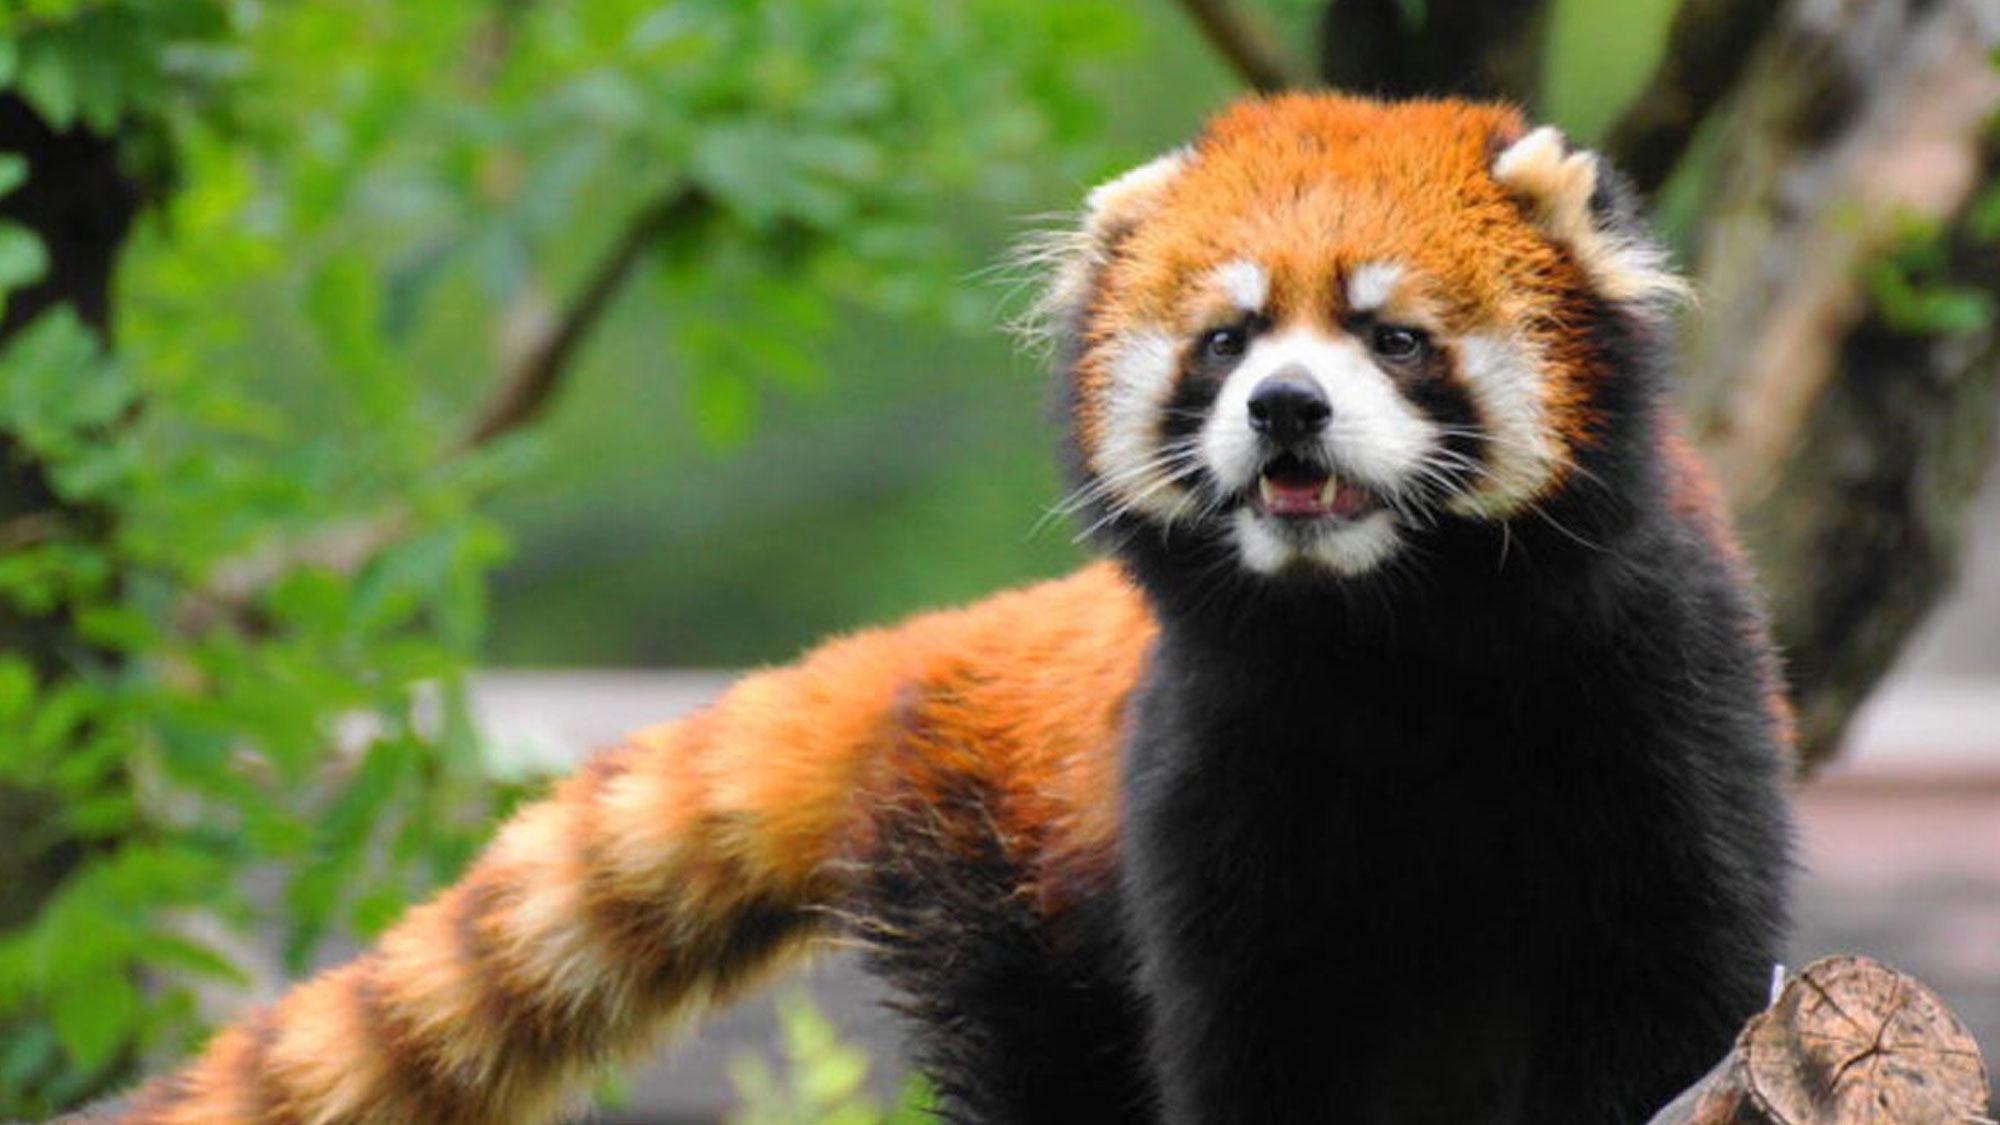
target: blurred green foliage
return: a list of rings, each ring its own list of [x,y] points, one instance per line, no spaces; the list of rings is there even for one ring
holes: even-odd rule
[[[1890,330],[1913,335],[1964,336],[1991,328],[1999,311],[1990,292],[1954,278],[1952,234],[1935,222],[1906,222],[1887,247],[1866,269],[1862,278],[1875,313]],[[1989,249],[2000,245],[2000,179],[1980,187],[1967,207],[1958,237],[1974,248]],[[1995,123],[1996,136],[2000,136],[2000,122]]]
[[[777,1004],[778,1032],[775,1061],[760,1054],[744,1054],[731,1061],[730,1074],[742,1104],[730,1120],[731,1125],[920,1125],[933,1120],[929,1090],[919,1078],[908,1081],[896,1105],[884,1110],[866,1090],[871,1063],[864,1050],[844,1040],[808,994],[801,990],[782,995]]]
[[[48,1022],[13,1031],[0,1054],[0,1105],[9,1113],[44,1113],[135,1048],[184,1049],[198,1028],[190,985],[202,977],[234,978],[236,969],[188,923],[188,910],[246,927],[269,905],[248,895],[244,875],[255,866],[281,870],[288,960],[296,969],[329,924],[377,929],[409,894],[458,868],[480,824],[475,742],[459,684],[485,619],[485,578],[502,540],[471,503],[496,463],[476,458],[441,471],[412,461],[407,424],[336,435],[256,401],[254,381],[220,374],[201,355],[229,320],[202,306],[201,273],[153,281],[162,306],[181,304],[186,318],[135,316],[131,344],[113,357],[65,311],[44,315],[0,354],[0,425],[49,470],[56,494],[94,519],[51,523],[0,555],[0,596],[30,611],[61,609],[74,633],[62,671],[37,669],[20,653],[0,653],[0,782],[43,795],[61,814],[40,825],[86,855],[32,922],[0,936],[0,1014],[41,1014]],[[215,592],[220,568],[281,549],[287,533],[354,516],[390,494],[411,513],[402,533],[348,574],[303,560],[279,562],[242,602]],[[207,269],[252,268],[257,255],[220,257],[210,242]]]
[[[645,354],[620,356],[688,426],[652,432],[713,459],[765,428],[765,400],[866,400],[832,388],[828,330],[863,315],[962,325],[985,314],[966,290],[968,209],[1016,207],[1035,183],[1085,165],[1098,96],[1075,81],[1076,64],[1130,42],[1135,24],[1118,4],[931,3],[927,0],[298,3],[73,0],[8,5],[0,80],[51,122],[118,134],[133,174],[160,200],[120,268],[115,352],[64,311],[42,316],[0,353],[0,430],[47,473],[64,511],[1,529],[0,595],[30,615],[58,614],[69,639],[57,668],[0,653],[0,783],[47,797],[50,845],[80,848],[83,859],[30,923],[0,936],[0,1115],[45,1116],[133,1057],[184,1052],[203,1026],[196,990],[244,979],[215,923],[249,933],[282,925],[288,971],[302,969],[326,932],[373,933],[409,898],[459,868],[501,793],[485,785],[462,682],[485,632],[487,580],[508,539],[482,507],[498,482],[521,480],[537,449],[524,438],[461,451],[467,419],[508,369],[510,340],[541,329],[638,212],[668,193],[697,192],[704,207],[653,245],[643,302],[661,313],[624,318]],[[0,228],[0,290],[32,282],[50,257],[25,226]],[[0,190],[19,187],[32,154],[0,154]]]
[[[544,430],[548,453],[534,473],[498,497],[491,511],[517,532],[517,552],[496,575],[491,657],[510,664],[736,665],[783,659],[824,636],[1065,570],[1081,557],[1068,521],[1043,517],[1059,494],[1044,368],[996,329],[1011,309],[1012,281],[987,270],[1016,235],[1074,209],[1088,185],[1180,143],[1201,118],[1241,89],[1174,4],[1122,3],[1126,34],[1082,60],[1047,42],[1095,103],[1077,108],[1089,144],[994,167],[1023,181],[1006,199],[954,199],[945,223],[960,245],[956,274],[928,278],[977,313],[970,328],[841,307],[817,345],[824,381],[800,391],[758,384],[756,423],[739,444],[704,441],[700,415],[682,387],[688,374],[661,351],[683,317],[675,298],[646,297],[647,313],[606,323],[562,408]],[[1645,81],[1674,0],[1558,0],[1547,99],[1555,121],[1589,136]],[[1263,0],[1247,5],[1299,54],[1310,54],[1324,5],[1317,0]],[[1023,17],[1043,5],[1016,4]]]
[[[185,1051],[202,1028],[195,990],[243,979],[215,925],[248,929],[279,905],[288,964],[299,969],[325,931],[379,929],[408,896],[460,867],[497,793],[477,781],[477,748],[459,680],[482,635],[487,574],[504,540],[474,502],[507,469],[505,449],[441,466],[430,455],[436,420],[398,406],[413,390],[370,308],[357,316],[334,271],[294,274],[290,251],[310,230],[270,204],[260,150],[232,137],[216,79],[247,64],[240,20],[216,3],[17,5],[0,54],[5,81],[53,124],[119,131],[134,177],[154,182],[170,150],[189,172],[122,275],[121,346],[113,354],[65,308],[42,315],[0,353],[0,422],[17,456],[39,463],[63,508],[0,530],[0,595],[25,614],[59,619],[66,633],[55,665],[0,652],[0,784],[38,795],[52,812],[17,849],[74,848],[81,858],[32,921],[0,936],[0,1115],[43,1115],[83,1094],[135,1053]],[[337,399],[370,414],[369,425],[337,428],[267,400],[264,365],[243,352],[259,312],[215,302],[215,286],[288,288],[314,329],[304,347],[340,365]],[[350,571],[290,553],[311,534],[395,506],[399,531]],[[13,289],[40,276],[49,256],[24,226],[0,231],[0,285]],[[0,163],[0,186],[16,190],[32,169],[18,153]],[[282,889],[262,898],[247,891],[251,870],[271,870]],[[232,589],[232,573],[261,573],[253,588]]]
[[[210,102],[233,75],[236,56],[227,48],[239,24],[231,5],[217,0],[11,0],[6,7],[7,35],[0,39],[0,87],[19,91],[51,126],[61,131],[79,123],[101,134],[112,134],[135,116],[156,123],[188,112],[196,105]]]

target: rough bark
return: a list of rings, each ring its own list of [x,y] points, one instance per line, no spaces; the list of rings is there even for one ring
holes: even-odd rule
[[[1835,957],[1816,962],[1788,982],[1772,1006],[1749,1021],[1731,1052],[1706,1076],[1650,1120],[1649,1125],[1969,1125],[1984,1120],[1988,1081],[1977,1044],[1939,998],[1917,980],[1864,957]]]
[[[1749,511],[1757,556],[1768,577],[1809,763],[1817,764],[1835,751],[1856,707],[1892,666],[1906,642],[1951,589],[1961,569],[1966,525],[1992,454],[1995,416],[2000,405],[2000,337],[1990,329],[1959,336],[1933,336],[1898,328],[1871,314],[1846,336],[1838,361],[1846,374],[1826,393],[1770,493]],[[1949,242],[1953,282],[2000,294],[2000,255],[1971,241],[1958,223]]]
[[[1802,719],[1802,764],[1807,770],[1834,755],[1851,716],[1919,623],[1948,588],[1995,418],[1995,347],[1990,329],[1955,335],[1896,330],[1871,309],[1863,272],[1917,225],[1948,231],[1952,281],[2000,297],[2000,268],[1957,224],[1971,196],[1991,175],[1989,117],[2000,104],[2000,75],[1988,57],[2000,39],[2000,13],[1986,0],[1859,0],[1846,6],[1798,5],[1779,22],[1746,83],[1696,258],[1703,304],[1687,354],[1684,397],[1697,436],[1737,509],[1768,589]]]

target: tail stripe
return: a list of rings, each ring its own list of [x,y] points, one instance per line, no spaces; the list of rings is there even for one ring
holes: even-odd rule
[[[545,1015],[554,1041],[566,1045],[558,1054],[596,1054],[623,1031],[632,1019],[635,967],[618,956],[583,891],[590,874],[589,854],[579,846],[581,830],[589,821],[576,785],[572,782],[545,804],[517,818],[501,836],[468,884],[486,907],[473,920],[481,979],[493,990],[515,994],[527,1010]]]
[[[411,914],[419,923],[388,934],[376,955],[359,962],[362,972],[352,989],[356,1007],[367,1023],[364,1041],[373,1045],[385,1063],[385,1083],[427,1110],[419,1120],[431,1121],[448,1114],[453,1105],[476,1099],[479,1090],[504,1083],[505,1075],[494,1072],[505,1052],[505,1026],[489,1017],[490,985],[464,957],[453,940],[454,922],[469,895],[459,886]]]
[[[657,781],[648,786],[647,771],[669,764],[660,759],[679,756],[660,753],[647,757],[646,748],[628,741],[595,756],[576,778],[580,814],[573,819],[573,845],[578,856],[580,905],[609,961],[630,967],[641,1002],[652,1007],[669,1001],[672,989],[693,979],[690,952],[677,947],[672,937],[678,925],[679,893],[666,866],[672,848],[649,856],[638,854],[629,826],[648,805],[655,832],[678,838],[685,823],[665,810],[669,788]]]
[[[366,1033],[363,1040],[378,1054],[386,1081],[368,1084],[374,1096],[361,1099],[368,1109],[352,1111],[356,1120],[405,1119],[438,1125],[472,1119],[464,1108],[475,1087],[466,1086],[467,1077],[440,1055],[443,1045],[412,1030],[410,1023],[398,1015],[382,981],[381,963],[372,960],[361,963],[370,971],[361,974],[351,988],[352,1003]],[[282,1111],[282,1104],[267,1107],[255,1122],[290,1125],[296,1118]]]
[[[495,919],[509,907],[510,891],[487,876],[470,881],[455,926],[461,956],[484,986],[481,1018],[506,1031],[506,1041],[499,1049],[506,1058],[556,1058],[572,1051],[592,1056],[604,1049],[609,1021],[597,1023],[577,1019],[574,1006],[521,978],[521,970],[510,964],[491,931],[498,924]]]
[[[254,1076],[250,1084],[237,1080],[236,1118],[211,1113],[188,1117],[187,1124],[243,1121],[266,1125],[326,1125],[330,1122],[438,1121],[413,1110],[392,1066],[397,1060],[383,1049],[388,1045],[370,1026],[363,986],[374,960],[368,959],[339,968],[294,990],[267,1016],[274,1030],[261,1043],[254,1037],[249,1041],[258,1061],[245,1063],[245,1074]]]
[[[235,1066],[231,1068],[246,1111],[260,1122],[278,1123],[291,1121],[292,1117],[283,1113],[285,1098],[278,1088],[279,1078],[268,1065],[270,1051],[278,1036],[279,1029],[271,1011],[267,1009],[257,1013],[245,1026]]]

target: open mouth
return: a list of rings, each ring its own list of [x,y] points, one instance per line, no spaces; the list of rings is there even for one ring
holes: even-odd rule
[[[1379,500],[1365,488],[1340,479],[1325,467],[1286,452],[1266,464],[1260,475],[1252,504],[1262,514],[1286,520],[1307,520],[1327,518],[1351,520],[1381,507]]]

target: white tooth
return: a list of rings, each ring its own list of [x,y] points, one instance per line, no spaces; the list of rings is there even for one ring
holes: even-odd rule
[[[1337,477],[1329,476],[1319,493],[1319,503],[1325,507],[1331,507],[1335,502],[1339,489],[1339,482]]]
[[[1272,505],[1274,501],[1274,493],[1272,484],[1268,476],[1259,476],[1259,483],[1260,498],[1267,507]]]

